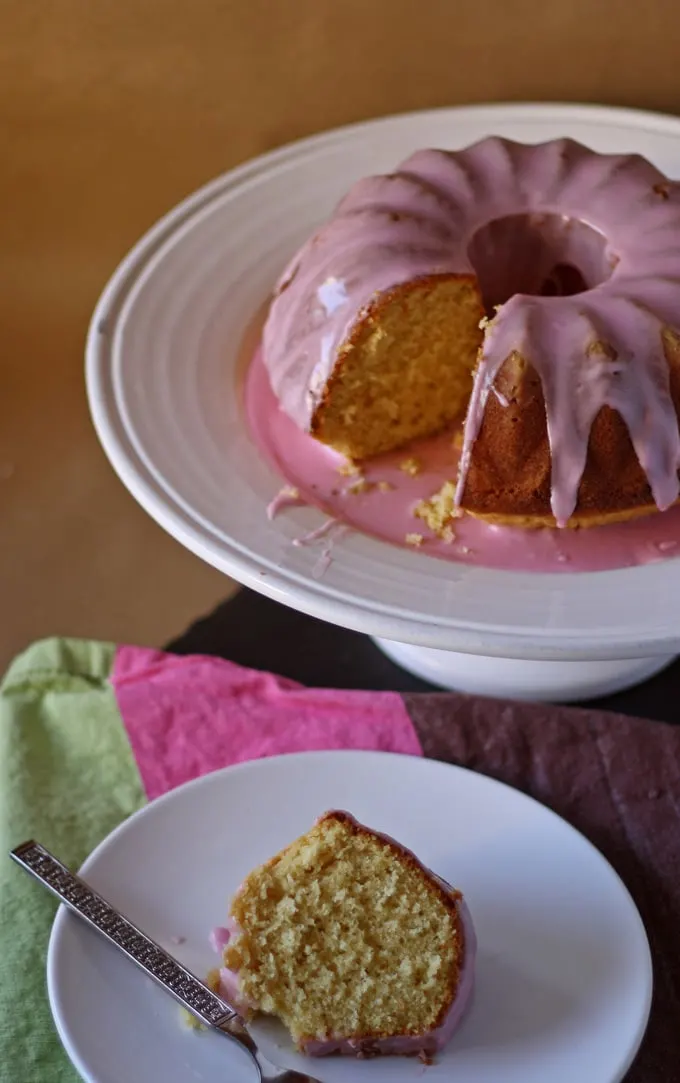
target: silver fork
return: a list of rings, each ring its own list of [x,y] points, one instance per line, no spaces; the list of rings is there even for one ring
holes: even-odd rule
[[[136,964],[150,977],[167,991],[202,1024],[238,1043],[248,1052],[258,1070],[261,1083],[321,1083],[312,1076],[292,1070],[278,1068],[264,1057],[236,1011],[220,997],[65,866],[43,846],[31,839],[10,852],[10,857],[48,889],[64,904]]]

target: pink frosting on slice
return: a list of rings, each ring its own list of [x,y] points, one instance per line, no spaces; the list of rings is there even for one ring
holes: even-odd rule
[[[222,954],[231,937],[231,930],[225,926],[218,926],[213,929],[210,935],[210,944],[213,950],[218,954]]]
[[[387,834],[367,829],[378,838],[396,847],[411,859],[449,894],[455,898],[463,932],[463,956],[455,995],[441,1023],[436,1027],[419,1035],[395,1035],[386,1037],[347,1038],[335,1035],[324,1039],[311,1039],[303,1043],[301,1051],[310,1056],[319,1057],[335,1054],[363,1058],[388,1055],[407,1056],[422,1054],[428,1057],[439,1051],[447,1044],[462,1021],[470,1004],[474,987],[474,974],[477,940],[471,914],[461,894],[420,862],[414,853]],[[219,972],[220,977],[219,994],[241,1012],[246,1013],[257,1010],[257,1005],[248,1002],[241,993],[238,972],[222,967]],[[229,940],[240,931],[238,923],[230,917],[226,926],[215,928],[209,937],[213,949],[222,954]],[[342,812],[342,816],[347,818],[357,827],[364,827],[350,813]],[[337,809],[324,814],[320,819],[333,816]]]

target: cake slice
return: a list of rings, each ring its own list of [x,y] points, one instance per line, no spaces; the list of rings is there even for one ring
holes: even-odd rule
[[[246,878],[232,901],[228,926],[214,931],[213,942],[222,953],[223,964],[217,985],[222,995],[248,1014],[259,1012],[278,1017],[289,1030],[298,1049],[312,1057],[338,1053],[363,1057],[386,1054],[431,1056],[447,1042],[462,1017],[472,992],[475,934],[462,895],[424,867],[413,854],[393,840],[362,825],[346,812],[326,812],[311,829]]]

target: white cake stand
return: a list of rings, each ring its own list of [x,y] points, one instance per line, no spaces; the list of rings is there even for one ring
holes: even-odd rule
[[[157,224],[122,263],[104,292],[93,317],[87,344],[87,382],[91,411],[100,440],[120,478],[153,518],[190,550],[244,584],[301,611],[369,634],[397,664],[442,686],[475,693],[564,701],[609,693],[637,683],[667,665],[680,650],[680,563],[676,560],[613,572],[551,575],[501,572],[445,562],[352,532],[336,542],[331,566],[317,579],[318,552],[292,546],[293,539],[321,523],[321,513],[308,508],[289,510],[270,523],[264,509],[283,483],[258,453],[246,428],[238,390],[239,344],[288,257],[358,177],[390,169],[413,150],[425,146],[461,147],[491,133],[534,143],[566,134],[604,152],[640,151],[670,176],[680,176],[680,119],[624,110],[549,104],[451,109],[390,118],[332,132],[287,147],[246,164],[202,189]]]

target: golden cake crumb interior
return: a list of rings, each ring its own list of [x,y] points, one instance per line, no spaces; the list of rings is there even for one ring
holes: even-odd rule
[[[224,965],[239,972],[241,994],[262,1011],[280,1018],[296,1040],[351,1036],[383,1036],[423,1032],[437,1025],[450,1003],[457,984],[461,937],[454,898],[428,877],[412,858],[339,814],[330,814],[275,858],[249,875],[233,901],[231,912],[240,928],[224,950]]]
[[[472,375],[483,334],[479,325],[484,312],[476,282],[466,275],[432,276],[395,288],[380,296],[357,322],[343,347],[313,420],[313,435],[352,459],[362,459],[403,445],[415,438],[440,431],[464,413],[472,390]]]

